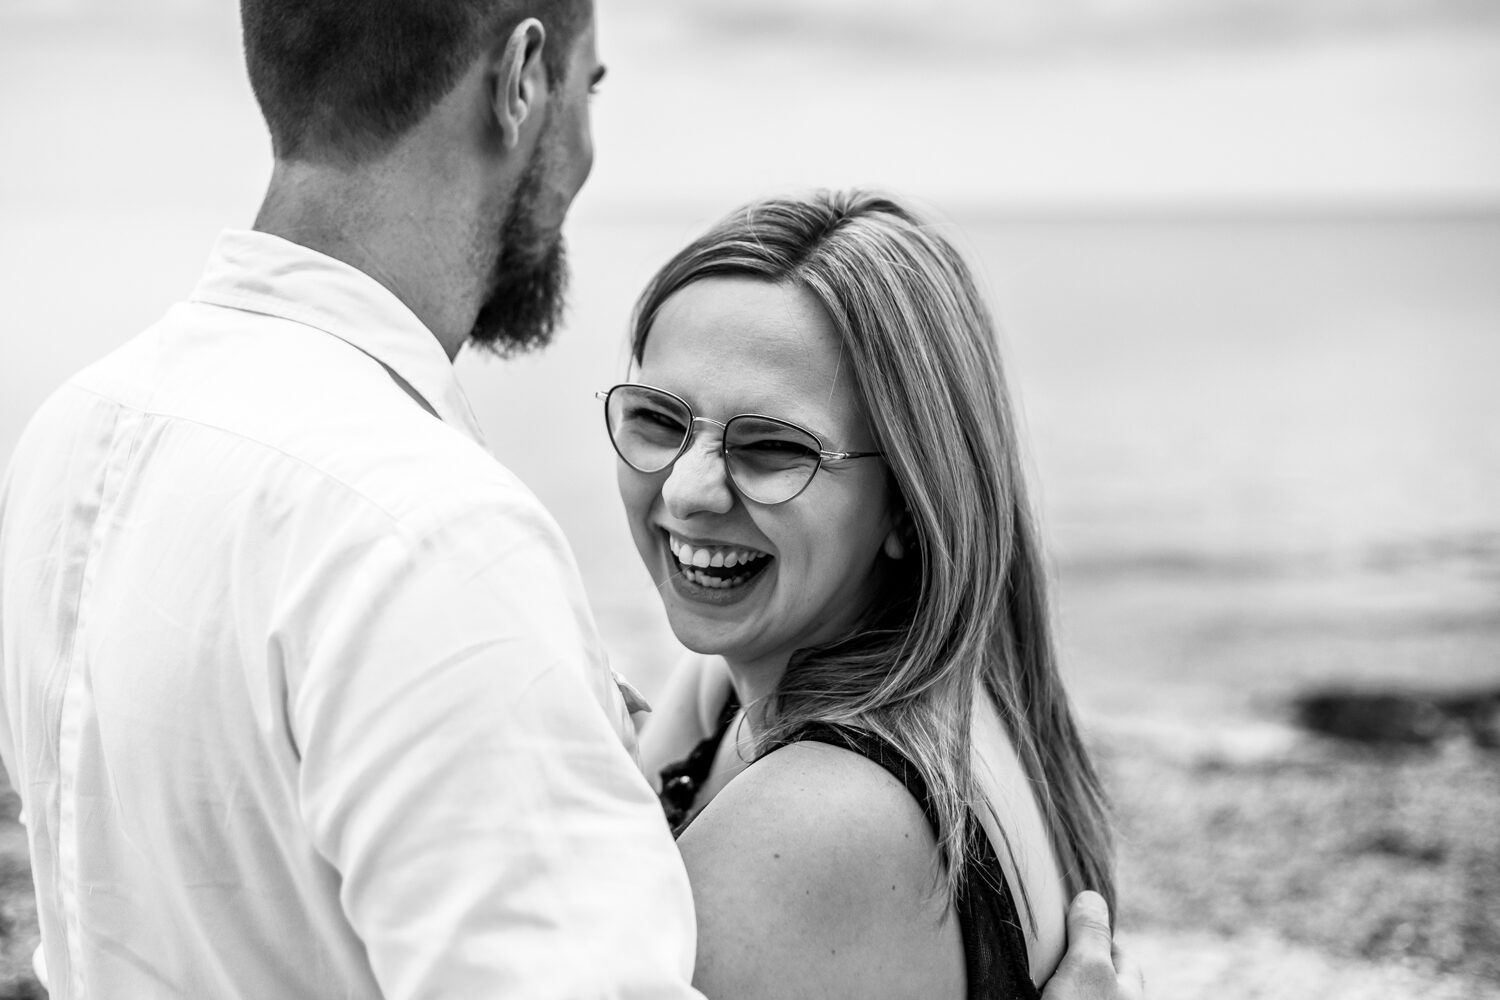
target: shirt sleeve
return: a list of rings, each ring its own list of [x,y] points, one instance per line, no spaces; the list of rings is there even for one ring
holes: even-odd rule
[[[303,596],[287,630],[284,655],[302,662],[288,669],[288,722],[298,756],[298,800],[313,846],[338,874],[343,912],[366,948],[376,980],[390,1000],[445,997],[614,998],[689,998],[695,948],[692,903],[683,867],[658,804],[616,730],[619,696],[597,645],[570,555],[549,519],[468,516],[420,538],[396,532],[359,546],[337,547],[296,591]]]

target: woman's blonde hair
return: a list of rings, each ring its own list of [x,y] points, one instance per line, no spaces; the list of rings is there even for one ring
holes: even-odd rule
[[[848,191],[757,201],[734,212],[667,262],[644,291],[633,316],[632,357],[639,362],[656,315],[668,297],[692,282],[714,276],[745,276],[805,287],[821,302],[838,333],[899,498],[907,556],[883,562],[881,593],[855,633],[828,645],[798,650],[763,713],[756,753],[763,755],[790,741],[810,722],[870,731],[910,759],[926,781],[938,818],[937,836],[951,894],[978,835],[969,806],[983,807],[969,766],[974,692],[980,683],[990,694],[1032,782],[1069,888],[1099,890],[1113,903],[1112,836],[1105,797],[1058,677],[1042,554],[1025,487],[1017,436],[992,321],[967,267],[951,244],[898,202],[874,193]]]

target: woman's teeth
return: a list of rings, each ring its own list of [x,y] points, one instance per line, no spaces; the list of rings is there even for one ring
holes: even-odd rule
[[[762,567],[757,564],[768,558],[766,553],[739,547],[728,546],[696,548],[670,535],[669,546],[685,578],[698,585],[711,588],[728,588],[740,585],[749,580]],[[722,570],[732,570],[738,567],[745,567],[740,573],[726,574]],[[705,570],[720,570],[720,573],[702,572]]]

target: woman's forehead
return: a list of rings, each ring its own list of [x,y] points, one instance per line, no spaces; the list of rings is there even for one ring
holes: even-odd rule
[[[715,277],[696,281],[673,294],[658,311],[643,348],[640,379],[683,396],[706,416],[718,418],[738,412],[763,412],[803,423],[816,431],[815,421],[829,433],[846,432],[864,420],[862,408],[842,340],[818,299],[802,285],[738,277]],[[733,412],[712,412],[723,407]]]
[[[803,286],[736,277],[715,277],[694,282],[670,296],[655,318],[643,349],[642,368],[698,379],[733,376],[735,382],[753,385],[772,372],[779,377],[771,387],[794,385],[800,390],[827,388],[844,379],[843,344],[820,302]]]

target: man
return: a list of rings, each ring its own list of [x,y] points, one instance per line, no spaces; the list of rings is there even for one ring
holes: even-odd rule
[[[593,161],[587,95],[600,78],[591,0],[243,0],[247,65],[276,150],[274,173],[254,231],[223,234],[193,295],[124,347],[72,379],[43,406],[21,439],[0,498],[0,654],[4,680],[0,754],[24,802],[50,986],[55,997],[691,997],[692,897],[657,805],[635,763],[628,707],[604,659],[561,533],[527,490],[487,454],[450,362],[466,342],[504,353],[545,343],[558,319],[564,275],[560,226]],[[1081,907],[1092,926],[1055,987],[1059,998],[1115,995],[1099,913]]]

